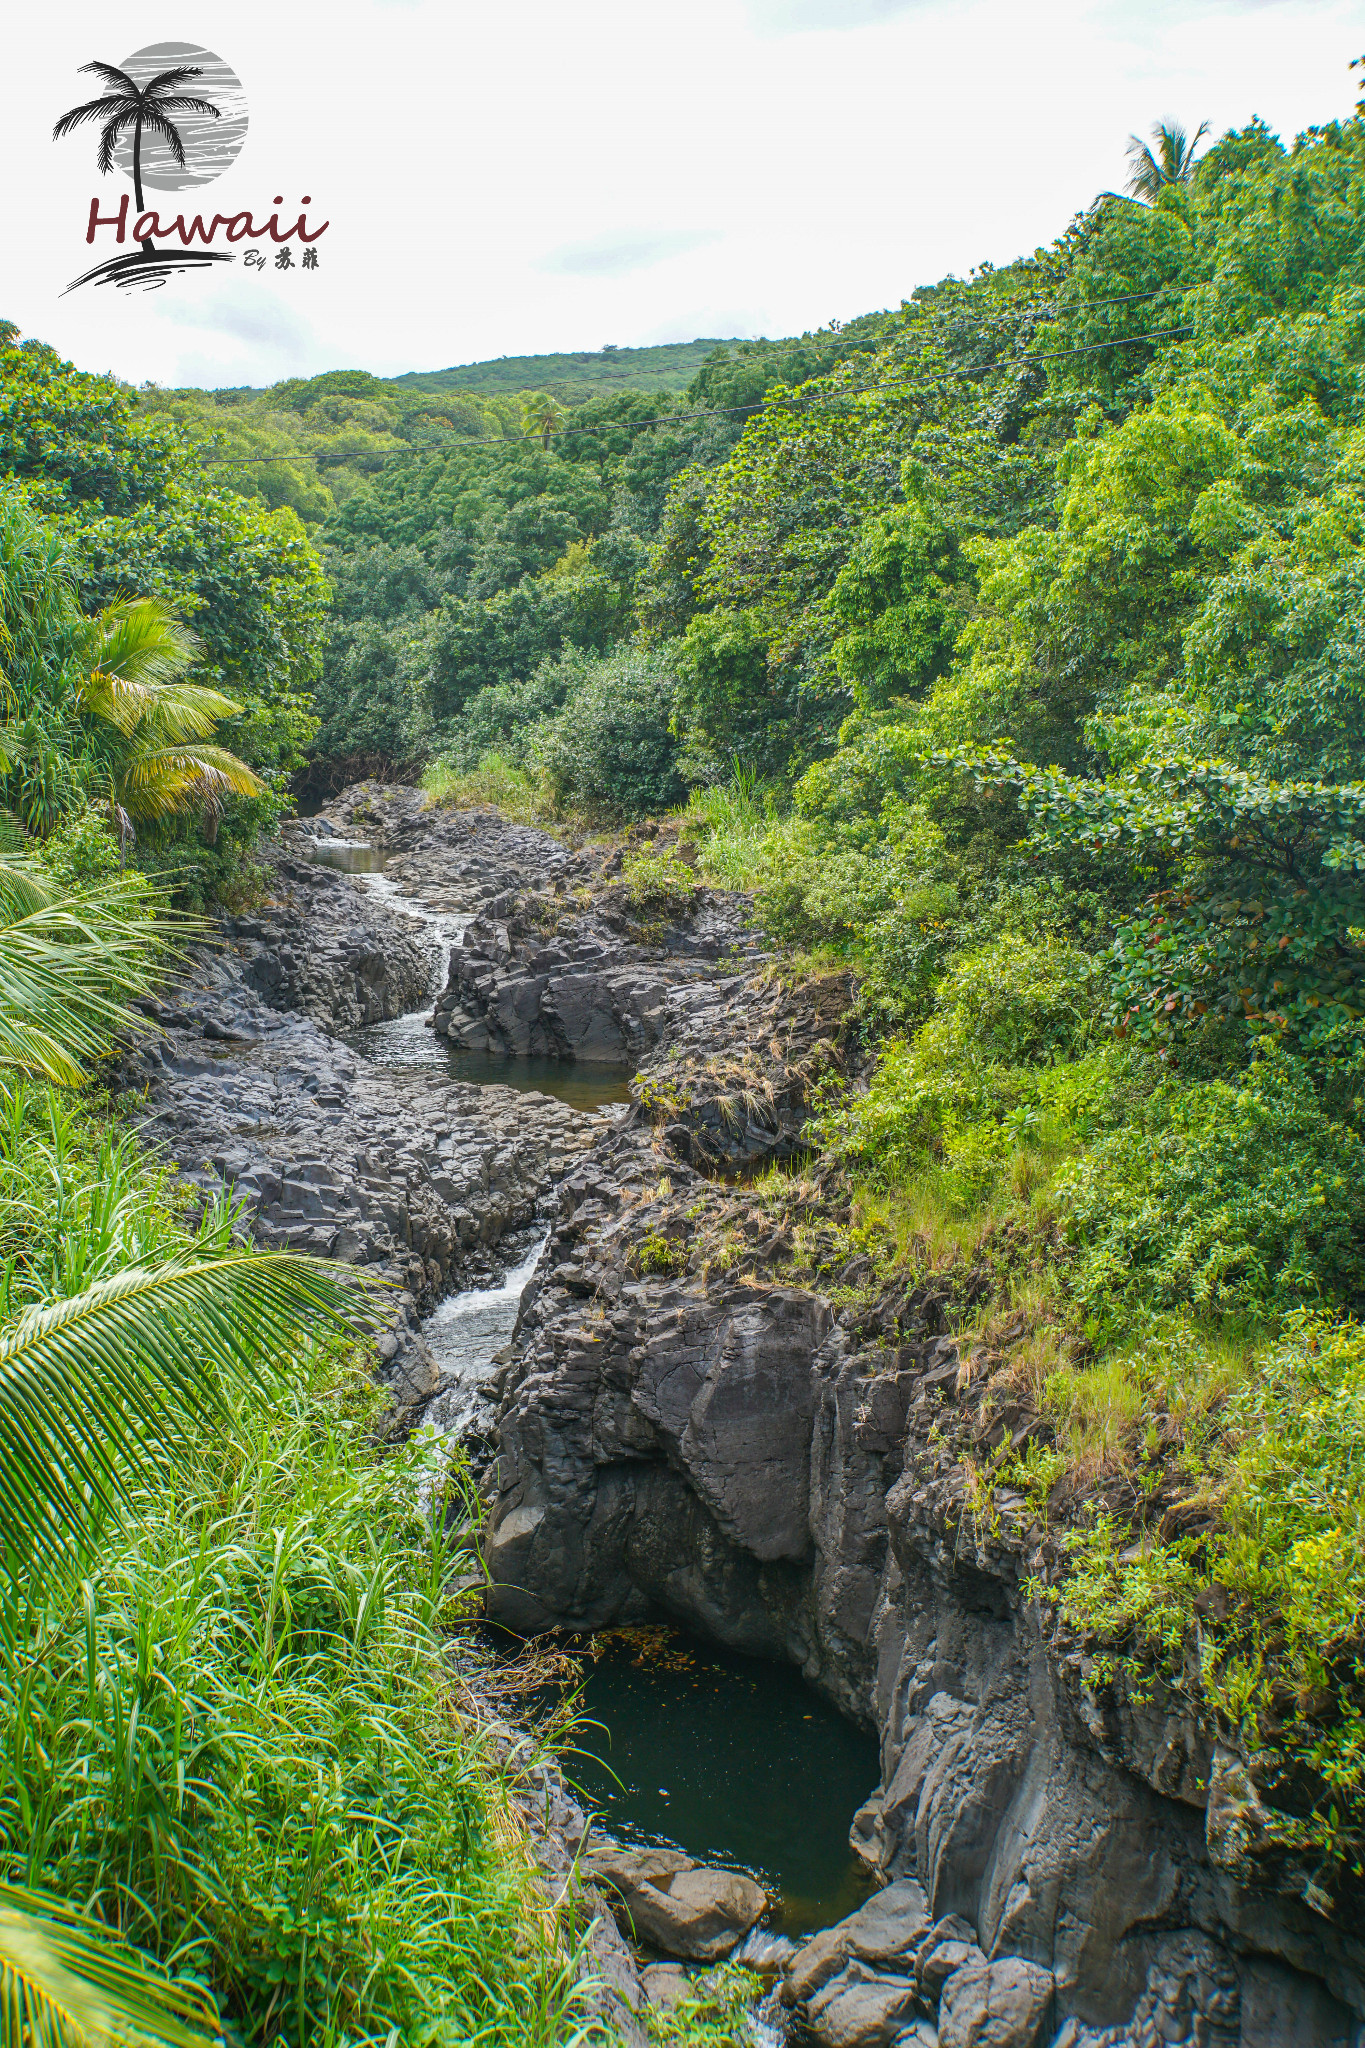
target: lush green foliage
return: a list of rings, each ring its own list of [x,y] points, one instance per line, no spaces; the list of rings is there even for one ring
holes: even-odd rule
[[[376,1398],[343,1351],[306,1334],[332,1281],[230,1246],[225,1211],[188,1238],[173,1212],[174,1184],[144,1164],[132,1139],[46,1096],[15,1094],[0,1132],[0,1243],[4,1250],[0,1401],[5,1477],[0,1512],[10,1564],[0,1632],[0,1879],[74,1900],[215,1992],[244,2039],[363,2038],[396,2025],[402,2038],[516,2043],[558,2040],[574,1977],[556,1936],[527,1913],[527,1866],[491,1816],[501,1793],[474,1726],[455,1709],[440,1631],[448,1578],[469,1535],[457,1471],[425,1440],[380,1459],[370,1436]],[[16,1566],[15,1494],[27,1470],[12,1438],[38,1430],[50,1456],[28,1473],[28,1498],[59,1503],[60,1451],[78,1416],[74,1470],[93,1480],[94,1495],[63,1528],[58,1571]],[[147,1312],[140,1333],[105,1325],[110,1305]],[[143,1421],[136,1435],[105,1429],[111,1406]],[[78,1341],[64,1360],[38,1355],[61,1332]],[[453,1514],[430,1513],[429,1498],[450,1489]]]
[[[656,654],[626,650],[593,665],[560,712],[537,727],[532,754],[559,805],[607,816],[630,816],[666,808],[682,797],[683,785],[677,769],[671,726],[674,680],[668,660]]]
[[[144,834],[149,854],[178,841],[181,880],[200,870],[199,891],[230,869],[261,825],[275,821],[287,799],[286,780],[315,729],[307,694],[317,675],[329,592],[318,557],[294,512],[240,497],[205,470],[187,436],[113,379],[80,373],[39,342],[0,349],[0,660],[7,682],[6,714],[24,738],[18,784],[7,798],[39,830],[80,812],[107,767],[112,744],[91,747],[88,718],[98,710],[87,684],[119,625],[124,657],[134,654],[132,624],[161,621],[163,646],[182,621],[181,668],[194,665],[169,719],[166,706],[142,735],[143,748],[207,741],[213,722],[214,761],[199,747],[213,802],[178,826]],[[216,718],[185,725],[188,688],[218,695]],[[186,809],[155,802],[142,822]],[[153,608],[129,612],[133,599]],[[140,673],[150,673],[144,645]]]

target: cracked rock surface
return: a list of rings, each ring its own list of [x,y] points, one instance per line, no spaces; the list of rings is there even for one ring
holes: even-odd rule
[[[798,1155],[811,1078],[843,1060],[833,992],[787,993],[751,976],[709,991],[710,1024],[678,1028],[637,1076],[631,1117],[603,1132],[559,1184],[555,1226],[498,1381],[498,1489],[485,1544],[493,1614],[521,1632],[674,1620],[736,1650],[795,1662],[813,1685],[881,1737],[882,1783],[854,1821],[853,1845],[870,1869],[928,1922],[920,1946],[864,1953],[852,1932],[792,1965],[793,2005],[826,2048],[899,2041],[962,2048],[1196,2048],[1359,2048],[1365,2008],[1365,1937],[1263,1878],[1244,1847],[1268,1831],[1245,1760],[1221,1749],[1184,1694],[1108,1681],[1031,1588],[1061,1576],[1069,1502],[1049,1531],[1020,1496],[1000,1495],[998,1517],[973,1517],[961,1454],[1030,1436],[1039,1420],[1021,1401],[983,1410],[978,1381],[994,1364],[957,1342],[945,1293],[933,1282],[872,1301],[855,1295],[870,1261],[838,1263],[837,1190],[797,1171],[780,1199],[749,1190],[741,1170],[775,1151],[736,1152],[746,1115]]]

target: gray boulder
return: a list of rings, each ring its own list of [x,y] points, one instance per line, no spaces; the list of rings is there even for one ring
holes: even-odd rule
[[[906,1967],[930,1925],[924,1893],[917,1881],[902,1880],[885,1888],[847,1919],[818,1933],[798,1951],[787,1967],[780,1996],[787,2007],[808,2001],[853,1958],[871,1966]]]
[[[948,1915],[935,1923],[917,1949],[915,1972],[921,1991],[930,2005],[936,2004],[944,1985],[950,1976],[970,1962],[985,1960],[970,1923],[959,1915]]]
[[[818,1992],[806,2010],[809,2033],[822,2048],[887,2048],[914,2012],[918,2000],[914,1980],[908,1976],[876,1972],[854,1958]]]
[[[766,1911],[767,1896],[754,1881],[741,1873],[698,1866],[675,1851],[628,1851],[608,1847],[586,1858],[583,1874],[607,1889],[621,1930],[673,1957],[711,1963],[727,1957]]]
[[[669,2010],[689,1994],[690,1980],[681,1966],[673,1963],[657,1963],[648,1966],[640,1974],[640,1981],[651,2004]]]
[[[1053,2009],[1054,1983],[1051,1971],[1014,1957],[989,1963],[983,1959],[970,1961],[953,1973],[944,1985],[939,2015],[939,2040],[942,2048],[1038,2048]]]

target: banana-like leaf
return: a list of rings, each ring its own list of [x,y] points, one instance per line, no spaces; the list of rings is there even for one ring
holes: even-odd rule
[[[0,2041],[37,2048],[194,2048],[219,2048],[225,2037],[213,1999],[197,1986],[172,1983],[152,1959],[59,1899],[12,1886],[0,1885]]]
[[[141,749],[123,771],[121,794],[126,807],[132,815],[154,818],[217,802],[228,794],[259,795],[265,786],[247,765],[226,750],[208,745],[166,746]]]
[[[81,692],[82,705],[89,713],[107,720],[129,737],[143,727],[172,742],[207,738],[222,719],[235,715],[241,708],[235,700],[205,686],[178,681],[153,686],[98,669],[85,679]]]
[[[311,1330],[373,1328],[378,1314],[376,1294],[362,1293],[355,1271],[288,1254],[235,1247],[226,1253],[130,1268],[78,1294],[29,1310],[0,1342],[0,1554],[14,1582],[34,1573],[45,1579],[69,1577],[79,1562],[80,1547],[106,1517],[118,1515],[132,1490],[179,1456],[186,1425],[235,1427],[232,1400],[250,1389],[281,1384],[302,1337]]]

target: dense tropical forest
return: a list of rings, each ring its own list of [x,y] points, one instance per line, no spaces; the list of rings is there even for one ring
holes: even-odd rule
[[[200,912],[260,900],[253,848],[291,802],[289,780],[317,726],[308,704],[327,634],[329,583],[299,517],[224,487],[184,436],[111,379],[84,375],[7,326],[0,358],[0,774],[0,1773],[0,2034],[7,2042],[196,2044],[233,2039],[559,2040],[578,1996],[575,1947],[542,1912],[522,1834],[507,1818],[505,1772],[474,1719],[455,1710],[446,1656],[451,1574],[466,1567],[475,1511],[460,1462],[424,1443],[385,1448],[370,1336],[387,1312],[349,1271],[250,1246],[229,1195],[205,1207],[135,1135],[138,1098],[121,1098],[111,1053],[146,1030],[149,997],[213,931]]]
[[[228,1209],[194,1219],[100,1091],[101,1060],[207,909],[251,900],[254,845],[295,799],[374,772],[603,832],[676,809],[709,877],[748,890],[789,975],[853,966],[871,1084],[823,1101],[815,1139],[849,1190],[847,1236],[882,1269],[936,1270],[980,1322],[1028,1311],[1027,1370],[1053,1429],[976,1478],[1044,1504],[1065,1472],[1101,1499],[1056,1600],[1102,1656],[1142,1674],[1180,1656],[1198,1619],[1206,1701],[1298,1786],[1293,1851],[1329,1890],[1365,1859],[1365,1552],[1365,764],[1365,121],[1357,115],[1284,143],[1257,122],[1193,154],[1171,149],[1017,263],[916,289],[900,308],[786,340],[716,344],[640,389],[536,360],[535,383],[336,372],[254,393],[131,391],[6,328],[0,364],[0,755],[6,820],[0,858],[0,1542],[0,1987],[24,1983],[35,2015],[75,1973],[191,2025],[215,1998],[253,2041],[289,2002],[291,2039],[555,2040],[573,1976],[559,1949],[527,1947],[524,1872],[496,1843],[496,1780],[442,1705],[439,1643],[447,1540],[422,1508],[429,1450],[378,1456],[364,1366],[365,1300],[328,1273],[234,1244]],[[1143,1506],[1178,1439],[1189,1511],[1144,1521]]]

